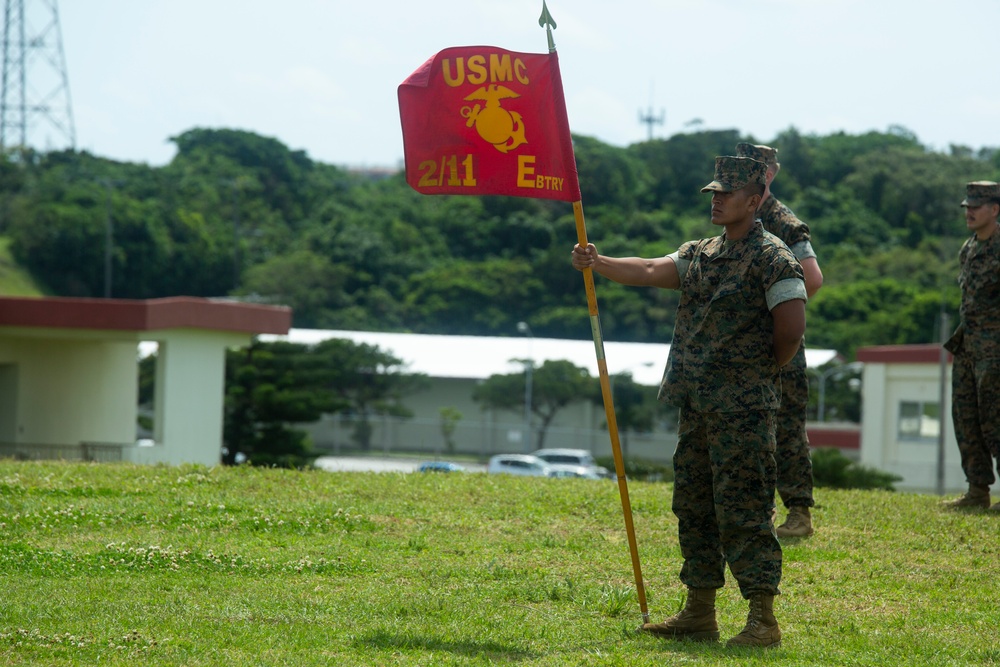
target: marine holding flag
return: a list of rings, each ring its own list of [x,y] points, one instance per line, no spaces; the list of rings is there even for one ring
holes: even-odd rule
[[[779,369],[793,358],[804,334],[806,290],[800,265],[783,241],[763,229],[755,215],[765,189],[766,165],[749,157],[716,157],[715,179],[701,191],[711,193],[711,222],[725,230],[721,236],[684,243],[676,252],[657,258],[619,258],[600,255],[593,244],[574,246],[571,265],[582,271],[588,268],[620,284],[679,290],[681,299],[659,399],[680,407],[677,445],[674,457],[675,482],[672,508],[678,519],[678,537],[684,560],[679,577],[688,590],[685,609],[661,623],[645,623],[641,630],[668,637],[714,640],[720,636],[715,611],[716,590],[724,585],[727,563],[750,606],[745,629],[729,641],[729,645],[766,647],[780,644],[781,632],[772,610],[782,573],[782,551],[771,524],[776,479],[775,444],[776,412],[780,402]]]
[[[446,48],[428,60],[397,88],[403,134],[406,180],[414,189],[424,194],[499,195],[540,198],[577,202],[581,197],[556,53],[540,54],[519,53],[488,46]]]
[[[483,46],[449,48],[437,53],[398,87],[404,146],[406,181],[422,194],[501,195],[550,199],[572,202],[579,245],[588,246],[577,171],[552,30],[557,26],[544,2],[538,24],[547,30],[548,54],[530,54]],[[638,598],[644,624],[649,620],[628,492],[602,338],[592,271],[582,270],[603,397]]]

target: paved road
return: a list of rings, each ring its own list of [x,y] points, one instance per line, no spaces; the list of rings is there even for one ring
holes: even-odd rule
[[[326,471],[337,472],[347,471],[352,472],[414,472],[421,463],[429,459],[400,459],[376,457],[348,457],[324,456],[316,459],[314,466]],[[485,472],[485,466],[480,464],[473,464],[461,463],[468,472]]]

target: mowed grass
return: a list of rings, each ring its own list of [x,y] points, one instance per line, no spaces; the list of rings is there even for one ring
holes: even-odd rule
[[[1000,665],[1000,516],[982,511],[944,511],[934,496],[882,492],[817,490],[816,536],[784,542],[784,581],[775,609],[785,635],[781,648],[766,651],[728,650],[723,641],[741,630],[747,610],[732,580],[718,596],[722,643],[672,642],[634,632],[641,621],[617,485],[613,482],[458,474],[378,474],[239,468],[168,467],[0,461],[0,664],[9,665],[893,665]],[[629,489],[651,616],[657,621],[677,610],[683,598],[669,484],[631,483]]]
[[[43,296],[43,289],[31,276],[28,272],[19,266],[12,256],[10,249],[10,238],[0,235],[0,296],[33,297]]]

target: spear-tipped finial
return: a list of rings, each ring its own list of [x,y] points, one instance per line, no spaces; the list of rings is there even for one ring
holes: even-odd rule
[[[556,50],[552,34],[552,29],[556,28],[557,26],[548,9],[544,0],[543,1],[543,9],[539,19],[539,25],[546,28],[549,52],[553,54]]]

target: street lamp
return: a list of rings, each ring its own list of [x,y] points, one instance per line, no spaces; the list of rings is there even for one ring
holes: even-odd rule
[[[533,360],[531,350],[531,343],[533,340],[533,334],[529,325],[525,321],[521,321],[516,324],[518,332],[526,335],[529,340],[529,347],[528,358],[523,361],[525,369],[525,390],[524,415],[525,451],[528,452],[532,451],[532,434],[531,429],[533,370]]]
[[[837,377],[849,371],[859,370],[864,367],[862,362],[853,362],[846,364],[836,365],[818,374],[819,378],[817,421],[821,422],[825,422],[825,384],[828,377]]]

